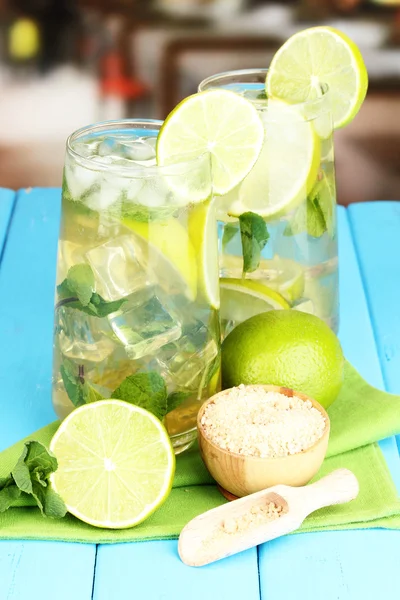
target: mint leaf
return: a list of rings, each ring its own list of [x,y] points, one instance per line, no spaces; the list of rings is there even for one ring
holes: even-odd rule
[[[86,403],[85,401],[83,384],[77,372],[78,370],[75,364],[65,358],[60,367],[60,371],[65,389],[69,398],[75,407],[79,407]]]
[[[84,263],[80,264],[76,264],[70,268],[67,274],[67,279],[68,287],[74,295],[76,295],[80,303],[84,306],[88,305],[95,290],[95,278],[92,270],[90,266]]]
[[[155,371],[151,371],[144,373],[138,373],[128,376],[111,395],[112,398],[123,400],[129,402],[145,409],[152,413],[161,420],[167,412],[167,390],[164,379]]]
[[[58,465],[56,457],[48,451],[46,447],[37,441],[31,441],[26,444],[27,448],[27,453],[25,459],[25,463],[28,467],[29,471],[39,473],[46,479],[53,472],[57,470]]]
[[[29,445],[25,444],[22,454],[19,459],[11,474],[16,484],[20,491],[28,494],[32,494],[32,485],[29,468],[25,462],[28,452],[28,446]]]
[[[85,403],[89,403],[96,402],[96,401],[103,400],[104,398],[100,393],[87,382],[84,382],[83,394],[85,401]]]
[[[4,512],[14,504],[16,500],[21,496],[21,492],[15,484],[3,488],[2,490],[0,487],[0,513]]]
[[[62,499],[51,487],[49,483],[44,486],[35,481],[32,483],[33,489],[32,495],[42,513],[42,515],[51,518],[60,518],[64,517],[67,511],[65,504]]]
[[[56,518],[63,517],[66,513],[66,508],[64,503],[60,496],[52,489],[49,478],[51,474],[57,470],[58,466],[56,457],[47,450],[47,448],[37,441],[30,441],[25,444],[21,455],[9,476],[0,480],[0,512],[3,512],[12,506],[15,501],[20,497],[21,493],[25,493],[31,495],[44,516]]]
[[[115,301],[108,302],[95,292],[95,280],[93,272],[90,266],[84,263],[80,263],[70,268],[67,274],[67,278],[60,284],[57,287],[58,302],[56,308],[65,305],[69,307],[83,312],[91,316],[102,318],[110,314],[119,310],[121,306],[126,300],[125,297]]]
[[[89,382],[85,381],[84,376],[84,365],[77,365],[69,359],[64,358],[60,367],[60,371],[65,389],[69,398],[75,407],[103,399],[103,396],[93,388]]]
[[[291,236],[306,232],[310,237],[319,238],[327,231],[332,237],[334,233],[334,190],[331,190],[328,179],[323,172],[320,178],[315,185],[312,191],[307,198],[297,209],[284,231],[284,236]]]
[[[135,221],[148,222],[164,221],[173,216],[177,211],[177,207],[172,205],[168,206],[154,208],[126,201],[112,205],[110,210],[110,214],[117,217],[119,221],[122,219],[131,219]]]
[[[306,232],[312,237],[318,238],[321,237],[326,230],[326,226],[324,218],[319,205],[318,201],[308,197],[306,201],[301,204],[284,230],[284,236],[292,236]]]
[[[234,238],[238,231],[238,229],[237,224],[231,223],[226,223],[224,227],[224,229],[222,239],[222,250],[225,250],[230,241]]]
[[[66,298],[60,301],[57,306],[66,305],[71,308],[81,311],[91,316],[102,318],[110,314],[119,310],[121,306],[127,299],[123,298],[115,301],[106,302],[98,293],[93,293],[90,303],[86,306],[82,305],[77,298]],[[58,290],[63,284],[59,285]]]
[[[175,409],[183,403],[186,399],[192,395],[190,392],[176,391],[169,394],[167,400],[167,413],[168,413]]]
[[[254,272],[258,268],[261,257],[261,253],[269,238],[269,235],[266,224],[263,218],[255,213],[251,212],[242,213],[239,218],[243,258],[243,271],[246,273]]]
[[[99,294],[95,293],[92,296],[90,304],[82,310],[83,310],[89,314],[93,314],[97,317],[102,318],[110,314],[119,310],[121,306],[126,300],[124,297],[115,301],[106,302]]]

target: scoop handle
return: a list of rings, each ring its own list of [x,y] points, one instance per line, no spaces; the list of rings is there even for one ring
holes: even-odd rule
[[[334,471],[312,484],[302,488],[303,505],[307,515],[314,511],[326,506],[345,503],[350,501],[356,498],[359,492],[359,485],[356,476],[348,469],[342,468]]]

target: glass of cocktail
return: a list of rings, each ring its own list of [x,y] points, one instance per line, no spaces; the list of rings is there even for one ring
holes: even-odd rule
[[[221,295],[221,315],[222,333],[224,337],[240,322],[254,315],[270,309],[291,308],[314,314],[324,320],[335,332],[338,328],[338,273],[335,183],[332,116],[328,86],[321,84],[315,98],[304,103],[292,104],[268,98],[265,91],[267,68],[224,73],[209,77],[200,84],[199,91],[222,89],[230,90],[250,101],[257,110],[264,127],[264,142],[257,161],[248,175],[231,191],[220,198],[217,209],[219,228],[219,260]]]
[[[216,392],[220,385],[220,347],[217,242],[211,175],[210,156],[206,153],[164,166],[157,166],[155,146],[162,122],[150,120],[128,120],[102,123],[79,130],[68,138],[62,194],[62,212],[58,251],[54,341],[53,402],[57,414],[63,419],[75,407],[103,398],[113,397],[131,402],[151,411],[165,423],[176,452],[186,449],[194,439],[197,412],[203,400]]]

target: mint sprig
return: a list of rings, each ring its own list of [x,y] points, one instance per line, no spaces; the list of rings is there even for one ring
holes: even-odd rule
[[[92,387],[90,383],[85,380],[85,375],[84,366],[75,364],[74,362],[68,359],[64,358],[60,367],[60,371],[66,392],[69,398],[75,407],[78,407],[88,403],[103,399],[103,397]]]
[[[151,371],[143,373],[136,373],[127,377],[111,395],[112,398],[123,400],[141,407],[155,415],[158,419],[162,420],[166,414],[177,408],[180,404],[189,397],[190,393],[181,391],[177,391],[173,392],[168,395],[166,384],[162,376],[155,371]]]
[[[284,231],[284,236],[291,236],[306,232],[310,237],[319,238],[327,231],[331,237],[334,233],[334,209],[333,192],[329,185],[326,175],[322,173],[320,178],[315,185],[305,202],[300,205],[289,222]]]
[[[23,451],[16,465],[8,476],[0,480],[0,512],[4,512],[14,504],[20,498],[23,493],[32,497],[39,508],[43,516],[54,518],[61,518],[65,516],[67,509],[61,497],[52,489],[49,478],[51,474],[57,470],[58,466],[56,457],[43,445],[36,441],[29,441],[25,443]]]
[[[61,284],[57,286],[58,301],[56,308],[66,305],[71,308],[84,312],[87,314],[101,318],[119,310],[121,306],[126,300],[125,298],[108,302],[95,292],[95,280],[93,272],[90,266],[84,263],[80,263],[75,265],[68,270],[67,277]]]
[[[264,219],[259,215],[250,211],[242,214],[239,218],[243,259],[243,273],[249,273],[254,272],[259,266],[261,258],[261,253],[265,246],[269,238],[268,230]]]
[[[177,391],[176,391],[169,394],[167,400],[167,413],[168,413],[177,408],[187,399],[191,396],[191,392]]]
[[[147,410],[152,413],[161,420],[167,412],[167,389],[164,379],[156,371],[150,371],[145,373],[138,373],[128,376],[111,395],[111,397],[129,402]]]

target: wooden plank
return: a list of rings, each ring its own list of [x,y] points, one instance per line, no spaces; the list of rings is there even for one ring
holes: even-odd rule
[[[15,192],[11,190],[0,188],[0,257],[1,257],[3,248],[11,218],[13,208],[15,199]]]
[[[60,191],[53,189],[35,189],[30,192],[22,191],[17,194],[16,204],[0,270],[0,382],[2,393],[0,408],[0,450],[55,419],[51,403],[51,382],[53,307],[57,242],[60,211]],[[0,542],[0,598],[10,600],[51,600],[55,597],[60,599],[91,600],[96,549],[95,545],[66,544],[46,542],[5,542]]]
[[[1,583],[0,596],[1,600],[91,600],[95,557],[94,547],[90,545],[84,545],[48,542],[11,542],[2,541],[0,545],[0,577]]]
[[[382,586],[392,589],[395,576],[400,533],[382,530],[366,530],[362,531],[340,531],[289,536],[259,547],[260,590],[262,600],[269,600],[274,597],[281,598],[296,598],[300,600],[362,600],[386,593]],[[367,305],[346,211],[339,208],[339,251],[341,314],[340,337],[346,356],[367,380],[378,387],[383,388],[383,381]],[[398,459],[393,439],[384,442],[381,446],[391,467],[398,472]],[[290,578],[288,574],[288,565],[290,565]]]
[[[350,220],[363,279],[368,298],[370,313],[386,388],[390,392],[400,394],[400,321],[399,298],[400,266],[400,202],[373,202],[354,205],[349,208]],[[398,444],[400,451],[400,436],[397,436]]]
[[[378,357],[376,351],[374,335],[369,316],[368,306],[365,298],[362,279],[359,271],[357,258],[348,221],[346,209],[339,207],[338,212],[339,238],[339,279],[340,301],[340,320],[339,335],[346,357],[351,363],[370,384],[382,389],[384,385]]]
[[[399,532],[393,531],[361,530],[363,531],[340,531],[332,533],[317,533],[283,537],[260,547],[260,566],[261,600],[283,599],[310,600],[371,600],[375,598],[391,598],[397,582],[398,564]]]
[[[51,403],[51,378],[53,319],[56,252],[60,211],[60,191],[52,189],[34,189],[29,193],[21,190],[18,194],[0,271],[0,339],[8,342],[0,344],[0,380],[3,400],[0,412],[0,450],[55,419]],[[11,399],[6,403],[5,398]]]
[[[188,567],[181,562],[177,553],[177,541],[171,540],[109,546],[100,546],[98,550],[93,600],[109,600],[113,598],[141,598],[171,600],[182,597],[187,597],[191,600],[204,600],[204,597],[234,600],[259,600],[257,557],[256,548],[205,567],[199,568]]]

